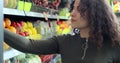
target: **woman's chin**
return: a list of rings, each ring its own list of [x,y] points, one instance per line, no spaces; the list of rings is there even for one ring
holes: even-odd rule
[[[72,29],[76,28],[80,28],[79,27],[71,25]]]

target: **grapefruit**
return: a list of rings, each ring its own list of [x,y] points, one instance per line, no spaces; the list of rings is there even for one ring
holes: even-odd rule
[[[16,33],[16,31],[15,27],[11,26],[7,28],[8,30],[14,33]]]
[[[4,20],[5,24],[5,27],[9,27],[11,24],[11,22],[9,18],[5,18]]]

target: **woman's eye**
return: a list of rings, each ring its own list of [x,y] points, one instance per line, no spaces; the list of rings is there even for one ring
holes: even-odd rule
[[[74,11],[73,10],[73,7],[71,7],[69,11],[70,12]]]

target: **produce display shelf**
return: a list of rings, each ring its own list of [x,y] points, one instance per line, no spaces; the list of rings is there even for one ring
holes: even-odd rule
[[[57,19],[64,20],[68,20],[68,17],[62,16],[50,15],[47,16],[51,19]]]
[[[12,15],[21,16],[25,16],[24,11],[13,9],[8,8],[4,8],[3,11],[4,14],[8,15]]]
[[[4,52],[4,60],[6,60],[12,58],[21,54],[23,54],[23,53],[19,51],[14,49],[11,49]]]
[[[5,15],[10,15],[21,16],[34,17],[41,18],[45,18],[45,17],[42,13],[34,12],[30,12],[18,10],[16,9],[5,8],[4,7],[3,12]],[[64,16],[60,16],[52,15],[47,15],[47,18],[50,19],[54,19],[67,20],[68,18]]]
[[[29,17],[36,17],[41,18],[45,18],[45,17],[42,13],[34,12],[25,12],[25,15]],[[46,15],[48,19],[58,19],[63,20],[67,20],[68,18],[64,16],[60,16],[52,15]]]

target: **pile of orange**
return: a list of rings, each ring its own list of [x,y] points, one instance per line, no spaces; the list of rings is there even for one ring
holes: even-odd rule
[[[11,26],[11,20],[8,18],[4,18],[4,20],[3,24],[4,28],[5,28],[12,32],[16,33],[16,31],[15,27]]]

